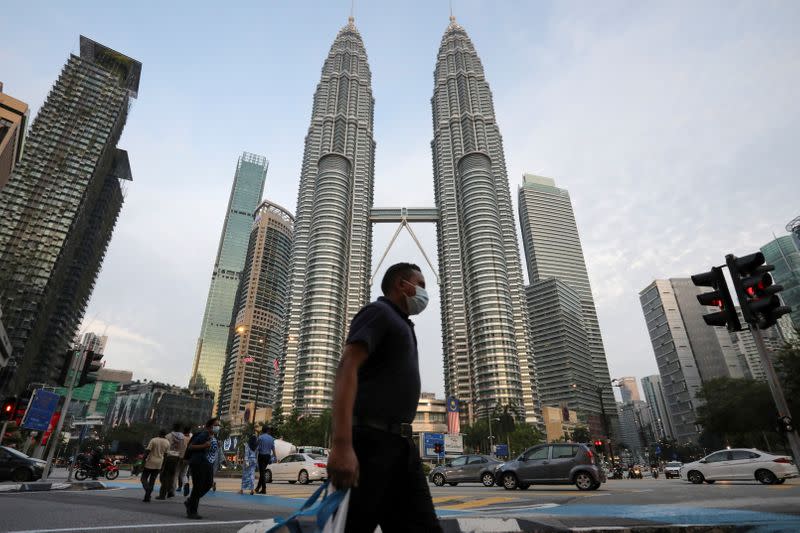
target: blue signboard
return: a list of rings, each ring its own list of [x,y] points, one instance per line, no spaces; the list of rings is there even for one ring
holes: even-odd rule
[[[423,455],[427,457],[443,457],[445,452],[444,449],[444,435],[440,433],[423,433]],[[438,454],[436,453],[437,443],[441,452]]]
[[[509,451],[508,446],[507,444],[497,444],[495,448],[495,456],[500,457],[506,457],[509,455]]]
[[[657,456],[661,454],[662,450],[660,446],[658,445],[656,445],[655,449],[655,453]]]
[[[53,415],[57,409],[60,398],[58,394],[40,389],[34,390],[34,395],[24,418],[22,425],[23,428],[39,431],[45,431],[47,430]]]

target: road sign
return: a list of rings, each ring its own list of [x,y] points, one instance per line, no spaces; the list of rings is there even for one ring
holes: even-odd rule
[[[423,444],[423,456],[430,457],[440,457],[444,455],[444,435],[440,433],[423,433],[423,437],[421,440]],[[437,444],[441,447],[442,453],[438,455],[435,451]]]
[[[27,429],[39,431],[46,431],[58,406],[60,396],[55,393],[41,389],[35,390],[29,407],[23,420],[22,426]]]
[[[659,456],[661,454],[662,450],[660,446],[658,444],[655,448],[655,455]]]
[[[509,454],[508,444],[497,444],[495,447],[495,456],[502,457],[507,457]]]

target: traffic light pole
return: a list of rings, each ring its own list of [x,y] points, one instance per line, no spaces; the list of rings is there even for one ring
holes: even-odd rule
[[[72,399],[74,386],[79,373],[83,366],[83,362],[86,355],[86,351],[81,351],[80,356],[72,360],[75,369],[71,368],[74,372],[69,373],[67,378],[69,383],[66,396],[62,407],[57,426],[50,436],[50,445],[45,468],[41,480],[47,482],[55,453],[67,413]]]
[[[751,324],[750,329],[752,335],[755,341],[766,376],[768,384],[778,411],[780,417],[787,416],[792,417],[782,389],[773,365],[767,351],[761,331],[757,326]],[[786,434],[796,464],[800,464],[800,441],[796,429]]]

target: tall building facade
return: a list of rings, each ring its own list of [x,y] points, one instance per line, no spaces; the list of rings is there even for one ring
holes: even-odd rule
[[[442,38],[435,69],[432,103],[434,133],[432,143],[435,200],[439,215],[437,231],[445,382],[446,393],[457,397],[466,408],[466,418],[484,416],[499,404],[514,404],[523,408],[528,422],[540,420],[535,369],[527,328],[527,314],[517,238],[501,136],[495,115],[491,91],[475,47],[463,28],[452,18]]]
[[[331,406],[333,384],[349,321],[370,298],[372,231],[370,216],[373,200],[375,143],[373,137],[374,100],[371,85],[371,74],[363,41],[352,18],[338,33],[323,64],[321,77],[313,98],[311,122],[306,138],[299,186],[294,234],[285,355],[281,367],[281,404],[285,412],[294,409],[304,413],[316,414]]]
[[[92,332],[86,332],[81,339],[76,339],[75,348],[85,351],[91,351],[97,354],[104,354],[108,340],[108,336],[104,335],[98,335]]]
[[[242,271],[244,267],[254,214],[262,198],[269,163],[264,156],[244,152],[238,160],[212,275],[211,282],[197,346],[189,387],[194,390],[206,389],[213,391],[217,402],[224,367],[236,296]]]
[[[538,388],[541,405],[555,407],[564,406],[583,414],[596,411],[598,401],[594,386],[594,374],[580,299],[576,292],[559,279],[552,278],[534,282],[526,288],[528,314],[530,322],[531,344],[536,360]]]
[[[767,263],[776,266],[771,273],[775,283],[783,286],[783,291],[779,294],[785,305],[791,306],[792,310],[790,315],[794,328],[800,328],[800,243],[794,235],[786,235],[777,238],[761,247],[761,251],[764,255]]]
[[[641,379],[642,388],[644,392],[646,402],[649,410],[653,425],[655,437],[657,439],[674,438],[674,433],[664,394],[660,376],[658,375],[651,375]]]
[[[622,377],[617,379],[617,386],[619,387],[623,403],[631,401],[641,401],[636,378],[628,376],[629,377]]]
[[[141,423],[152,424],[164,428],[168,428],[177,423],[193,426],[204,423],[211,415],[214,402],[213,392],[205,389],[193,391],[187,388],[162,383],[137,381],[126,383],[120,383],[114,397],[108,404],[103,427],[111,428],[121,425],[129,425]]]
[[[519,214],[529,279],[531,283],[550,278],[559,279],[577,293],[580,299],[593,370],[593,386],[602,388],[602,398],[606,413],[616,413],[616,407],[605,352],[581,243],[569,193],[566,189],[557,188],[553,179],[525,173],[519,192]],[[598,398],[593,409],[597,412],[601,411]]]
[[[288,286],[294,218],[290,212],[278,205],[264,200],[257,210],[251,232],[244,266],[234,308],[235,318],[227,349],[228,353],[220,386],[219,407],[218,412],[220,416],[233,419],[251,403],[258,408],[273,406],[277,400],[279,363],[282,355],[286,322],[286,309],[289,290]]]
[[[27,104],[3,93],[3,85],[0,81],[0,192],[11,178],[12,171],[21,158],[27,126],[29,109]]]
[[[682,442],[689,441],[696,442],[700,430],[697,424],[696,409],[701,401],[695,397],[705,381],[721,377],[741,378],[747,376],[746,363],[725,328],[708,328],[701,316],[715,310],[699,304],[695,296],[704,290],[694,285],[690,279],[675,278],[667,280],[656,280],[640,292],[640,301],[659,370],[665,400],[673,431],[673,437]]]
[[[34,121],[23,155],[9,182],[0,194],[0,305],[13,351],[11,361],[0,374],[0,389],[18,392],[31,382],[51,383],[57,378],[90,296],[124,198],[124,182],[132,180],[127,153],[116,146],[125,124],[132,99],[136,98],[141,71],[141,63],[81,35],[79,55],[71,55]]]

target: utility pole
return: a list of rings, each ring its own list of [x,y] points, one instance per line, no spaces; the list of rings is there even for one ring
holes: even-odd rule
[[[51,441],[46,464],[42,477],[42,481],[47,481],[55,452],[61,435],[61,431],[71,402],[74,386],[84,364],[84,359],[86,355],[85,351],[81,350],[79,357],[75,357],[71,362],[67,377],[68,382],[67,393],[61,411],[57,426],[50,436]]]
[[[769,387],[778,411],[779,417],[792,417],[781,386],[764,342],[762,334],[759,328],[751,326],[750,331],[755,341],[766,376]],[[796,429],[792,428],[792,430],[785,432],[796,464],[800,461],[800,441]]]

